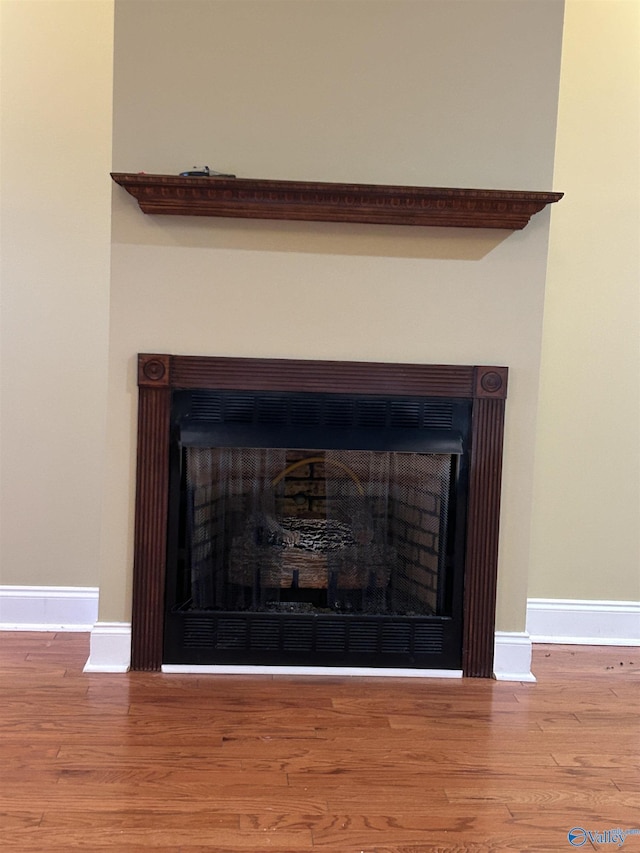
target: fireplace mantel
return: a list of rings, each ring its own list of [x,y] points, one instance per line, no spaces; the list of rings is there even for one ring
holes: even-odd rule
[[[380,224],[485,228],[519,230],[525,227],[532,216],[563,197],[564,193],[353,184],[218,177],[188,177],[165,175],[111,173],[112,179],[134,197],[144,213],[172,215]]]

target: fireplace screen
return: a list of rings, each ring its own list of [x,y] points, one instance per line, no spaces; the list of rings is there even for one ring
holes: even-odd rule
[[[272,612],[321,612],[420,615],[440,613],[443,607],[440,579],[445,567],[446,538],[452,457],[447,455],[366,451],[331,451],[248,448],[189,448],[185,451],[186,503],[185,550],[190,572],[190,597],[196,609]]]
[[[176,392],[172,418],[171,473],[164,657],[165,663],[285,663],[457,667],[461,656],[463,536],[466,502],[468,406],[448,400],[350,397],[242,392]]]

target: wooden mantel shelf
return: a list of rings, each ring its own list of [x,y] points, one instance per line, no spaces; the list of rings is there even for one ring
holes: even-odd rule
[[[216,177],[187,177],[163,175],[112,173],[113,180],[135,197],[143,213],[156,214],[383,224],[487,228],[517,230],[525,227],[533,215],[562,198],[563,193],[347,184]]]

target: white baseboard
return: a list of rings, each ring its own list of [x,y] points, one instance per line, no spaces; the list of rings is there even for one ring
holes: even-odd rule
[[[535,676],[530,672],[532,644],[538,643],[630,646],[640,646],[640,602],[626,601],[600,601],[549,599],[528,599],[526,632],[516,633],[495,631],[494,673],[496,680],[515,681],[535,681]]]
[[[534,599],[528,599],[526,629],[533,643],[633,646],[640,646],[640,602],[630,601],[613,601],[550,599]]]
[[[0,589],[0,630],[27,631],[66,631],[87,632],[91,630],[98,616],[98,588],[89,587],[29,586],[14,586],[2,585]]]
[[[531,671],[532,644],[529,635],[525,632],[509,632],[495,631],[494,658],[494,676],[498,681],[536,682],[536,678]]]
[[[90,642],[90,655],[84,668],[83,672],[120,673],[127,672],[130,666],[131,652],[131,623],[109,622],[98,622],[92,627]]]

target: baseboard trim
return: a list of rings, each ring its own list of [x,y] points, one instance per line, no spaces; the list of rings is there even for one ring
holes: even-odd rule
[[[26,631],[87,632],[91,630],[98,616],[98,587],[28,586],[1,585],[0,590],[0,630],[11,631]]]
[[[89,673],[123,673],[128,671],[130,667],[131,651],[131,623],[109,622],[98,622],[92,628],[90,640],[90,654],[83,671]]]
[[[532,646],[530,636],[525,632],[509,632],[495,631],[494,658],[494,676],[497,681],[535,682],[536,678],[531,671]]]
[[[533,643],[588,645],[640,646],[640,602],[628,601],[549,599],[532,598],[528,600],[526,629]]]

